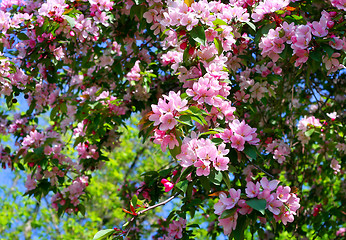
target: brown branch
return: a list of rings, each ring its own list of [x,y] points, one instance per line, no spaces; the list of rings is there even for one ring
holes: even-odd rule
[[[133,216],[129,222],[128,226],[130,226],[131,223],[142,214],[157,207],[164,205],[172,200],[180,194],[178,193],[175,194],[169,198],[164,201],[148,207],[145,209],[138,212],[136,216]],[[125,237],[127,237],[130,231],[130,228],[129,228]]]
[[[257,165],[252,162],[252,161],[248,159],[249,162],[255,167],[260,170],[267,175],[272,178],[275,179],[275,177],[271,174],[266,171]]]

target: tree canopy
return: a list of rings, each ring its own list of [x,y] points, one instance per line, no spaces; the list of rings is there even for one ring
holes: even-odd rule
[[[33,227],[31,215],[40,214],[35,226],[53,229],[57,239],[118,239],[216,239],[224,235],[234,239],[254,238],[269,239],[306,238],[317,239],[342,238],[345,234],[345,182],[343,169],[345,150],[345,87],[346,71],[345,0],[316,1],[308,0],[240,0],[222,1],[166,0],[2,0],[0,7],[0,102],[0,162],[3,168],[9,168],[20,178],[25,173],[25,201],[34,207],[32,213],[24,212],[20,216],[24,225],[17,233],[29,238]],[[11,220],[1,215],[0,234],[10,238]],[[157,213],[167,204],[171,206],[166,217]],[[81,230],[69,230],[69,220]],[[18,191],[11,188],[3,193],[13,192],[18,196]],[[84,225],[95,228],[82,231]],[[12,212],[5,202],[2,207]]]

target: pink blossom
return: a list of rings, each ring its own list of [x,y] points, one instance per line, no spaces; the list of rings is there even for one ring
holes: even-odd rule
[[[165,190],[164,188],[165,192],[169,192],[174,186],[175,185],[166,179],[162,179],[161,182],[164,186]]]
[[[290,197],[290,194],[291,188],[287,186],[286,187],[280,186],[277,189],[276,194],[278,199],[283,202],[287,202]]]
[[[231,143],[232,141],[231,147],[237,149],[238,151],[242,151],[244,150],[245,138],[240,135],[236,134],[231,137]]]
[[[238,215],[236,211],[234,214],[234,215],[228,218],[224,219],[218,218],[219,222],[218,225],[223,227],[224,229],[224,233],[225,235],[229,235],[232,231],[236,229]]]
[[[197,176],[203,176],[201,175],[208,176],[210,173],[210,162],[208,162],[199,160],[193,164],[197,168],[196,173]]]
[[[252,198],[258,197],[256,196],[258,195],[260,190],[260,186],[261,186],[259,182],[258,181],[255,185],[253,182],[250,181],[248,182],[247,183],[245,191],[247,195],[247,197]]]
[[[227,157],[223,157],[219,156],[213,161],[213,165],[215,169],[219,171],[223,171],[228,170],[228,168],[229,158]]]
[[[183,228],[186,228],[186,219],[183,219],[181,218],[177,221],[173,220],[171,224],[169,224],[168,233],[171,236],[175,239],[179,239],[182,238],[182,232]]]
[[[160,117],[160,120],[161,124],[159,128],[160,130],[165,131],[170,130],[168,129],[173,129],[177,123],[177,121],[174,117],[172,113],[168,112]]]
[[[334,171],[334,174],[336,174],[340,172],[341,166],[337,160],[336,159],[332,159],[330,166]]]
[[[267,206],[268,210],[274,214],[275,215],[279,215],[280,213],[280,208],[283,204],[282,201],[278,200],[277,201],[276,193],[272,193],[274,194],[271,194],[269,198],[267,200]]]
[[[281,215],[281,220],[284,225],[287,225],[287,222],[293,222],[294,220],[293,212],[292,214],[290,211],[287,211],[285,212]]]
[[[253,210],[253,208],[252,208],[245,203],[247,202],[243,199],[240,199],[238,202],[239,207],[242,207],[239,209],[239,213],[243,215],[250,214]]]

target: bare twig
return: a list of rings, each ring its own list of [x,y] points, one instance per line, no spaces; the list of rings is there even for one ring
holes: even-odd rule
[[[264,173],[270,177],[274,179],[275,177],[271,174],[266,171],[257,165],[252,162],[252,161],[248,159],[249,162],[255,167],[260,170]]]
[[[175,194],[169,198],[164,201],[148,207],[145,209],[138,212],[136,216],[133,216],[129,222],[128,226],[130,226],[131,223],[142,214],[157,207],[161,206],[166,204],[175,198],[180,194],[178,193]],[[129,228],[125,237],[127,237],[130,231],[130,228]]]

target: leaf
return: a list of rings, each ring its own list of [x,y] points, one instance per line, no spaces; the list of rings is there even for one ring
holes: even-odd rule
[[[215,185],[220,185],[223,178],[223,176],[221,172],[219,171],[211,171],[211,172],[208,177],[211,182]]]
[[[246,22],[246,23],[249,27],[255,31],[256,31],[256,26],[251,22]]]
[[[21,40],[29,40],[30,38],[25,34],[21,32],[17,34],[17,37]]]
[[[193,126],[192,119],[191,121],[191,116],[187,115],[181,115],[179,118],[179,120],[176,120],[179,122],[189,126]]]
[[[175,185],[179,190],[180,190],[184,192],[185,193],[187,189],[188,185],[188,180],[184,180],[179,182]]]
[[[257,156],[257,151],[256,147],[252,146],[246,146],[244,150],[244,153],[251,159],[256,160]]]
[[[222,44],[220,40],[218,39],[220,38],[214,38],[214,42],[215,46],[218,51],[218,55],[220,56],[222,54],[223,50]]]
[[[203,176],[202,176],[198,179],[200,179],[201,183],[205,190],[206,190],[207,194],[209,194],[210,190],[210,183],[207,177]]]
[[[328,55],[329,58],[331,58],[334,52],[333,48],[331,48],[331,47],[327,45],[323,45],[323,48]]]
[[[234,208],[232,209],[228,209],[226,210],[221,214],[220,219],[225,219],[230,217],[233,216],[237,209],[238,208]]]
[[[18,168],[23,171],[26,169],[24,167],[21,163],[17,163]]]
[[[227,189],[230,189],[231,187],[231,183],[228,172],[226,171],[222,171],[223,180],[225,183],[227,187]]]
[[[212,22],[215,26],[218,25],[226,25],[228,24],[224,21],[220,19],[217,19]]]
[[[222,142],[223,144],[223,140],[220,138],[214,138],[210,140],[217,145],[221,144]]]
[[[192,39],[201,44],[204,45],[206,44],[206,40],[205,31],[203,26],[197,26],[195,27],[191,30],[190,35],[192,38]]]
[[[236,229],[232,232],[233,238],[236,240],[240,240],[244,239],[244,231],[247,227],[246,221],[244,220],[246,220],[246,216],[243,216],[241,214],[237,220],[237,225]]]
[[[189,224],[191,225],[187,225],[187,227],[194,228],[199,228],[201,227],[197,224]]]
[[[265,210],[267,203],[265,199],[255,199],[251,200],[245,201],[247,202],[245,203],[254,209],[260,212],[264,215],[265,214]]]
[[[314,61],[321,62],[322,60],[322,55],[320,50],[315,51],[311,52],[310,51],[309,55]]]
[[[306,130],[305,134],[308,138],[309,137],[314,133],[315,129],[311,129],[307,131]]]
[[[185,169],[181,175],[181,179],[185,179],[194,169],[196,167],[192,166],[189,166],[189,167]]]
[[[69,16],[65,15],[64,16],[64,17],[71,27],[72,29],[74,27],[76,23],[75,24],[75,19]]]
[[[137,201],[138,201],[137,195],[133,195],[133,196],[131,200],[132,206],[136,206],[137,205]]]
[[[104,229],[106,230],[102,230],[95,234],[94,238],[92,239],[95,240],[99,240],[104,239],[114,233],[116,231],[113,229]]]
[[[78,209],[83,216],[85,216],[85,206],[81,204],[79,206],[78,204]]]

